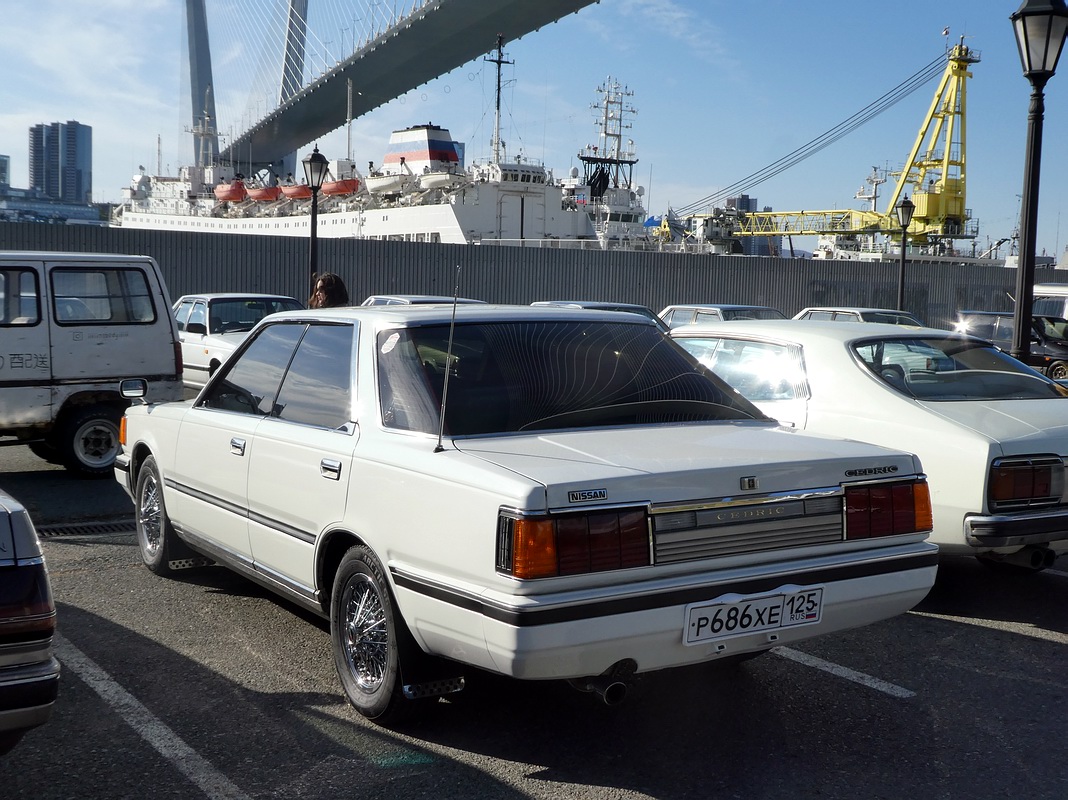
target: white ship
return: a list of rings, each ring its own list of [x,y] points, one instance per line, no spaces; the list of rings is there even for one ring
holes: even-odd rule
[[[632,140],[624,140],[631,93],[610,77],[599,90],[598,141],[577,154],[584,168],[572,167],[566,177],[558,178],[540,162],[521,156],[508,158],[500,137],[499,102],[492,143],[492,158],[465,165],[464,148],[446,129],[429,123],[393,132],[381,163],[361,171],[351,159],[331,160],[329,178],[318,195],[318,237],[468,244],[614,249],[661,249],[658,238],[645,226],[644,189],[633,182],[633,167],[637,163]],[[269,176],[248,182],[231,165],[203,164],[181,168],[178,177],[151,176],[142,168],[125,190],[113,224],[128,228],[305,237],[309,236],[311,193],[308,186]],[[503,59],[498,45],[498,72]]]

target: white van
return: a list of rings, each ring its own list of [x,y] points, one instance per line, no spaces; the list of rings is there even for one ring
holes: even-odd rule
[[[1052,316],[1068,319],[1068,283],[1035,283],[1033,291],[1033,315]]]
[[[183,397],[181,352],[166,285],[156,262],[148,256],[0,251],[0,444],[26,444],[38,455],[83,475],[110,476],[118,447],[118,426],[129,401],[120,397],[119,382],[126,378],[147,378],[150,398],[157,401],[179,400]]]

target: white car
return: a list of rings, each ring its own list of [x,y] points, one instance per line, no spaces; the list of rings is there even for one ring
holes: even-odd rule
[[[698,304],[694,305],[670,305],[661,310],[658,315],[670,328],[696,323],[753,319],[782,319],[786,316],[777,309],[765,306],[732,304]]]
[[[922,327],[923,323],[916,317],[910,313],[894,309],[859,307],[809,307],[801,310],[792,318],[798,320],[881,323]]]
[[[613,702],[621,699],[632,674],[717,659],[741,657],[903,613],[924,597],[936,578],[937,548],[929,543],[929,491],[916,456],[896,450],[786,431],[768,419],[661,334],[654,323],[633,313],[476,304],[327,309],[274,315],[261,323],[192,403],[132,406],[125,417],[123,447],[114,474],[134,500],[140,554],[150,570],[162,574],[207,557],[330,619],[335,664],[348,699],[363,715],[386,724],[412,708],[411,700],[458,690],[471,666],[522,679],[566,679]]]
[[[909,450],[919,454],[931,484],[934,519],[932,539],[946,555],[976,555],[986,563],[1035,572],[1051,565],[1058,554],[1068,549],[1068,487],[1065,480],[1065,460],[1068,456],[1068,390],[991,346],[989,342],[949,331],[873,323],[803,322],[794,320],[693,326],[674,330],[670,336],[766,413],[794,429],[838,435]]]
[[[264,316],[274,313],[301,309],[304,305],[292,297],[278,295],[251,293],[210,293],[182,296],[172,305],[181,344],[184,368],[183,383],[187,388],[199,390],[215,370],[233,351]]]

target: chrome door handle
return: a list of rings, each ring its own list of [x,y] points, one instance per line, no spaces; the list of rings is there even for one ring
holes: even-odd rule
[[[323,477],[331,480],[340,481],[342,466],[340,461],[329,459],[322,459],[320,463],[320,472]]]
[[[230,453],[236,455],[243,456],[244,454],[246,444],[245,440],[236,437],[230,439]]]

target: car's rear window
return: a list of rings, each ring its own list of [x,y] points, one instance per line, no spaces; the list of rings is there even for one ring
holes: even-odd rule
[[[247,332],[265,316],[284,311],[300,310],[303,306],[295,299],[287,298],[229,298],[211,300],[209,308],[209,332],[214,334],[241,331]]]
[[[923,400],[941,401],[1019,399],[1068,398],[1068,390],[987,343],[960,337],[928,337],[867,340],[854,346],[854,351],[864,365],[901,393]]]
[[[764,418],[758,410],[650,325],[577,321],[520,321],[457,324],[450,344],[450,326],[429,326],[382,331],[376,344],[383,422],[391,428],[438,433],[442,396],[446,396],[445,433],[455,436],[535,430],[755,418]]]

